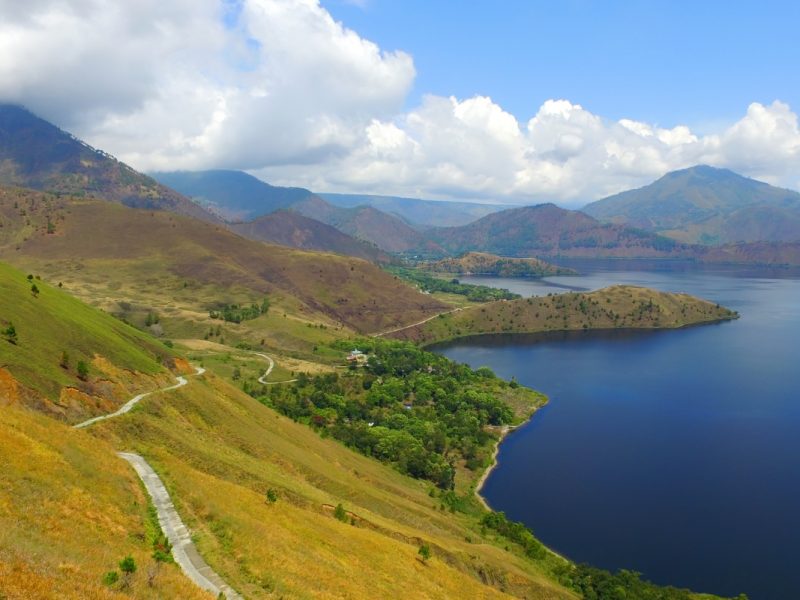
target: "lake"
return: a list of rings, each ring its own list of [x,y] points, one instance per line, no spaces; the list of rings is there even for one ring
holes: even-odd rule
[[[505,287],[528,296],[622,283],[692,293],[741,312],[741,320],[720,324],[657,332],[613,331],[490,336],[452,342],[435,348],[441,354],[476,367],[487,365],[504,378],[512,378],[549,395],[551,402],[501,445],[498,464],[483,489],[490,506],[526,523],[545,544],[574,560],[609,569],[628,568],[655,582],[725,595],[747,593],[752,600],[792,599],[800,596],[800,359],[800,277],[797,272],[728,268],[706,268],[668,263],[568,262],[585,275],[537,280],[460,277],[461,281]]]

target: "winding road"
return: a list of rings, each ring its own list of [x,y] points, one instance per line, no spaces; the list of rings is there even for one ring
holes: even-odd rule
[[[204,561],[191,539],[191,533],[182,521],[174,506],[163,482],[142,456],[133,453],[118,452],[117,455],[130,463],[144,484],[155,506],[160,526],[172,546],[172,554],[175,560],[188,578],[201,588],[218,595],[222,593],[228,600],[243,600],[241,596],[234,590]],[[177,384],[135,396],[114,413],[93,418],[74,426],[77,429],[82,429],[100,421],[117,417],[129,412],[137,403],[151,394],[178,389],[188,384],[188,380],[182,376],[177,376]],[[205,368],[195,367],[197,377],[205,372]],[[273,369],[274,362],[269,358],[271,364],[265,376]]]
[[[258,356],[262,357],[268,361],[269,365],[267,369],[262,376],[258,378],[258,382],[263,385],[273,385],[285,383],[292,383],[298,380],[294,379],[276,382],[269,382],[265,380],[270,374],[274,368],[275,364],[274,360],[266,354],[255,352],[254,354]]]
[[[204,561],[191,539],[191,534],[180,518],[162,481],[149,464],[139,454],[119,452],[119,456],[131,464],[144,484],[155,506],[160,526],[172,546],[172,556],[187,576],[200,587],[216,595],[223,594],[229,600],[244,600]]]

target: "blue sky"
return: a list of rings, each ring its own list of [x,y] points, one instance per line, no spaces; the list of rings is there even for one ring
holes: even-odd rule
[[[800,3],[564,0],[554,2],[397,0],[40,0],[26,3],[6,1],[0,24],[0,102],[16,102],[141,170],[244,169],[275,185],[303,186],[314,190],[521,203],[552,201],[571,207],[652,181],[670,171],[702,163],[722,167],[777,185],[800,190],[800,47],[796,30],[800,21]]]
[[[363,3],[323,0],[323,4],[334,17],[387,50],[401,49],[413,55],[418,74],[407,104],[413,107],[424,93],[463,98],[485,94],[520,119],[529,119],[547,98],[566,98],[610,119],[628,118],[669,126],[682,122],[701,132],[738,119],[749,103],[782,100],[796,109],[800,106],[800,2],[693,1],[610,1],[570,0],[551,2],[508,0],[501,1],[367,0]]]

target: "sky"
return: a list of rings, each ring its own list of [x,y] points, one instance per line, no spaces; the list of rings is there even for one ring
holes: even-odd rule
[[[609,0],[516,1],[370,0],[73,0],[0,0],[0,102],[16,102],[141,170],[240,168],[276,185],[299,185],[313,190],[520,203],[552,201],[568,208],[652,181],[669,171],[709,163],[788,188],[800,189],[800,77],[800,48],[795,30],[800,18],[800,5],[792,2]]]

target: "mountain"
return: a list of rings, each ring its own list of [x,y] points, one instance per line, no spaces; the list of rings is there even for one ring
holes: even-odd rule
[[[604,222],[628,225],[664,235],[682,242],[714,245],[737,242],[770,241],[800,241],[800,193],[775,187],[737,174],[729,170],[703,166],[668,173],[650,185],[618,194],[592,203],[584,207],[583,211]]]
[[[512,257],[560,256],[587,257],[660,257],[677,255],[681,245],[674,241],[660,236],[619,225],[601,223],[584,213],[563,209],[551,204],[510,209],[491,214],[462,227],[433,229],[428,234],[430,239],[452,254],[456,255],[470,251],[483,252]]]
[[[0,104],[0,184],[16,186],[73,195],[100,198],[139,208],[165,210],[210,221],[216,220],[209,212],[177,192],[138,172],[104,152],[93,148],[52,124],[15,105]]]
[[[207,170],[196,171],[155,172],[151,174],[156,180],[176,190],[229,221],[247,221],[285,208],[312,195],[312,191],[302,188],[297,188],[273,186],[245,172],[232,170]]]
[[[434,262],[424,264],[424,268],[433,272],[475,275],[489,275],[503,277],[542,277],[554,275],[572,275],[577,274],[574,270],[557,266],[535,258],[506,258],[487,253],[475,252],[469,252],[458,258],[449,258]]]
[[[380,210],[400,217],[417,229],[425,229],[431,227],[444,227],[465,225],[484,216],[511,207],[506,205],[447,201],[438,201],[391,196],[329,193],[318,193],[316,194],[334,205],[346,208],[351,208],[359,206],[371,206]]]
[[[359,206],[352,208],[343,208],[332,205],[318,196],[314,195],[292,205],[291,209],[309,217],[326,223],[353,237],[367,241],[388,252],[399,253],[419,249],[436,249],[436,245],[431,243],[428,239],[397,216],[388,214],[370,206]]]
[[[390,262],[390,257],[375,246],[354,238],[325,223],[306,217],[299,213],[289,210],[281,209],[245,223],[232,223],[229,228],[239,234],[250,239],[301,249],[329,252],[361,258],[373,262]]]
[[[304,251],[248,240],[218,225],[161,211],[141,211],[94,199],[80,199],[0,187],[0,257],[31,272],[40,273],[51,281],[60,281],[88,299],[101,300],[109,312],[124,311],[140,316],[148,312],[135,307],[156,308],[169,325],[164,328],[185,337],[189,334],[202,338],[210,309],[223,304],[260,302],[266,293],[277,310],[270,311],[259,338],[275,334],[284,346],[297,336],[294,327],[314,321],[362,332],[377,331],[423,319],[442,310],[445,305],[413,289],[366,261],[348,257]]]

